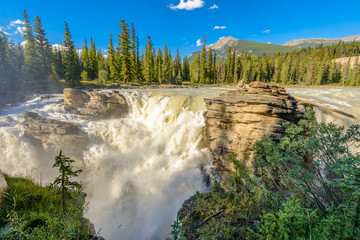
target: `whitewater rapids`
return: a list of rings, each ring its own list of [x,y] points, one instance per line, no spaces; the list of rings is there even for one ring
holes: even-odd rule
[[[202,146],[202,130],[204,126],[203,114],[206,109],[203,98],[217,96],[221,91],[210,88],[199,89],[175,89],[127,90],[122,91],[130,107],[130,113],[124,118],[96,121],[83,118],[65,111],[62,103],[63,95],[38,96],[15,107],[0,107],[0,170],[15,176],[25,176],[43,184],[52,182],[57,174],[57,169],[52,168],[54,156],[45,158],[38,155],[38,151],[24,136],[22,112],[27,111],[34,111],[47,118],[78,123],[91,141],[84,153],[85,170],[82,175],[89,202],[87,216],[95,225],[100,234],[108,240],[125,239],[164,239],[169,236],[170,226],[183,202],[197,191],[208,191],[204,173],[211,168],[211,157],[209,151]],[[296,96],[326,104],[355,115],[360,115],[360,89],[338,88],[287,88],[288,92]],[[347,125],[353,123],[349,119],[318,110],[317,115],[319,121],[334,121]]]
[[[59,120],[78,123],[91,141],[84,153],[84,162],[86,170],[82,175],[89,202],[87,216],[95,224],[96,228],[106,240],[119,239],[164,239],[169,236],[172,222],[176,219],[176,215],[183,202],[197,191],[206,191],[208,187],[205,180],[205,173],[211,166],[211,157],[209,151],[202,146],[202,131],[204,124],[203,112],[205,111],[204,97],[212,97],[218,95],[220,91],[205,89],[168,89],[150,91],[126,90],[122,92],[130,107],[130,114],[124,118],[96,121],[85,119],[65,111],[61,103],[63,99],[62,95],[39,96],[16,107],[0,109],[0,152],[2,156],[0,163],[0,170],[15,176],[26,176],[44,184],[51,182],[57,175],[57,169],[52,169],[54,156],[46,158],[37,155],[37,151],[33,146],[24,136],[23,119],[21,114],[25,111],[33,111],[38,113],[43,117]]]

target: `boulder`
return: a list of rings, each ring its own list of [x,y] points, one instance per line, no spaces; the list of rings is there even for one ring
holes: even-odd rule
[[[90,91],[83,91],[71,88],[64,88],[64,105],[66,110],[70,112],[75,114],[87,116],[98,119],[102,118],[101,119],[113,117],[122,117],[129,112],[129,108],[125,97],[115,90],[111,92],[104,91],[98,90]]]
[[[44,151],[53,155],[57,155],[61,149],[64,154],[74,159],[82,159],[82,154],[86,147],[89,143],[87,136],[80,128],[78,124],[69,122],[65,122],[52,119],[42,118],[38,113],[32,112],[23,112],[24,121],[25,135],[34,145],[41,147],[40,148]]]
[[[6,193],[8,189],[8,185],[2,173],[0,171],[0,207],[1,207],[4,196]]]
[[[249,167],[254,159],[251,153],[245,161],[245,156],[248,155],[248,150],[256,141],[261,140],[264,135],[269,135],[275,139],[280,139],[284,133],[284,129],[282,125],[285,121],[296,122],[304,116],[305,108],[303,104],[299,103],[286,93],[285,89],[276,85],[260,82],[252,82],[246,87],[224,93],[221,96],[210,99],[205,99],[207,110],[205,117],[204,143],[210,150],[214,156],[215,171],[222,181],[225,180],[227,175],[235,171],[233,164],[227,160],[230,153],[236,153],[238,159],[243,161]]]

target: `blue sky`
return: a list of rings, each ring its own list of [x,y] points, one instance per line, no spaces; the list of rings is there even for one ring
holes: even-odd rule
[[[85,38],[93,37],[98,48],[106,49],[108,45],[109,33],[110,28],[115,36],[119,31],[119,19],[125,19],[130,26],[133,21],[142,49],[146,42],[147,35],[151,36],[155,48],[163,47],[166,42],[174,56],[178,47],[182,56],[202,48],[196,46],[196,41],[206,34],[208,44],[213,43],[223,36],[232,36],[239,39],[247,39],[260,42],[269,42],[277,44],[282,44],[290,40],[298,38],[311,38],[315,37],[334,38],[360,34],[360,0],[329,1],[315,0],[290,1],[286,0],[261,1],[251,0],[143,0],[111,1],[79,0],[46,1],[34,0],[3,0],[0,9],[0,24],[8,34],[13,34],[8,36],[16,41],[22,41],[18,28],[23,26],[17,20],[23,20],[23,9],[26,9],[32,22],[37,13],[41,19],[51,44],[60,44],[63,39],[64,21],[67,21],[77,48],[81,48]]]

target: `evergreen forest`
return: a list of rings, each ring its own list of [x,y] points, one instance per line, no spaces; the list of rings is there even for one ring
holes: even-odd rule
[[[356,56],[360,56],[360,42],[346,43],[342,42],[329,46],[319,45],[313,48],[300,49],[287,53],[280,53],[270,56],[264,55],[259,57],[245,53],[240,53],[229,47],[227,56],[225,60],[217,59],[215,51],[206,48],[206,35],[204,37],[202,50],[191,57],[191,63],[187,56],[181,57],[179,50],[173,55],[166,45],[161,49],[154,49],[151,37],[147,37],[145,49],[139,49],[139,40],[135,30],[134,24],[129,25],[125,20],[120,20],[119,28],[120,33],[116,36],[109,32],[109,42],[106,56],[101,50],[97,48],[94,39],[84,39],[84,44],[81,49],[77,47],[72,39],[70,28],[67,22],[64,23],[64,38],[61,45],[53,46],[48,41],[41,19],[37,15],[32,23],[24,9],[25,30],[23,34],[24,43],[15,44],[3,31],[0,35],[0,89],[7,90],[40,87],[45,89],[50,87],[57,82],[65,80],[66,83],[72,86],[77,86],[89,82],[93,82],[98,85],[107,84],[236,84],[242,79],[245,83],[256,81],[271,82],[284,85],[327,85],[360,86],[360,63],[350,64],[350,61],[342,64],[335,62],[335,58]]]

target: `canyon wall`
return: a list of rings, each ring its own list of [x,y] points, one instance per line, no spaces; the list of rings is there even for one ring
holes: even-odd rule
[[[228,91],[220,96],[210,99],[204,99],[208,110],[205,114],[204,145],[209,148],[214,157],[215,171],[221,180],[225,180],[227,175],[236,170],[231,162],[227,160],[230,153],[237,153],[237,159],[244,161],[245,165],[250,165],[253,160],[253,155],[247,151],[256,141],[261,140],[264,135],[269,135],[275,139],[280,139],[284,132],[284,128],[282,125],[284,121],[296,122],[303,117],[305,110],[304,105],[297,102],[294,98],[287,94],[284,88],[276,85],[259,82],[253,82],[249,85],[243,86],[237,90]],[[244,160],[247,154],[248,158]]]

